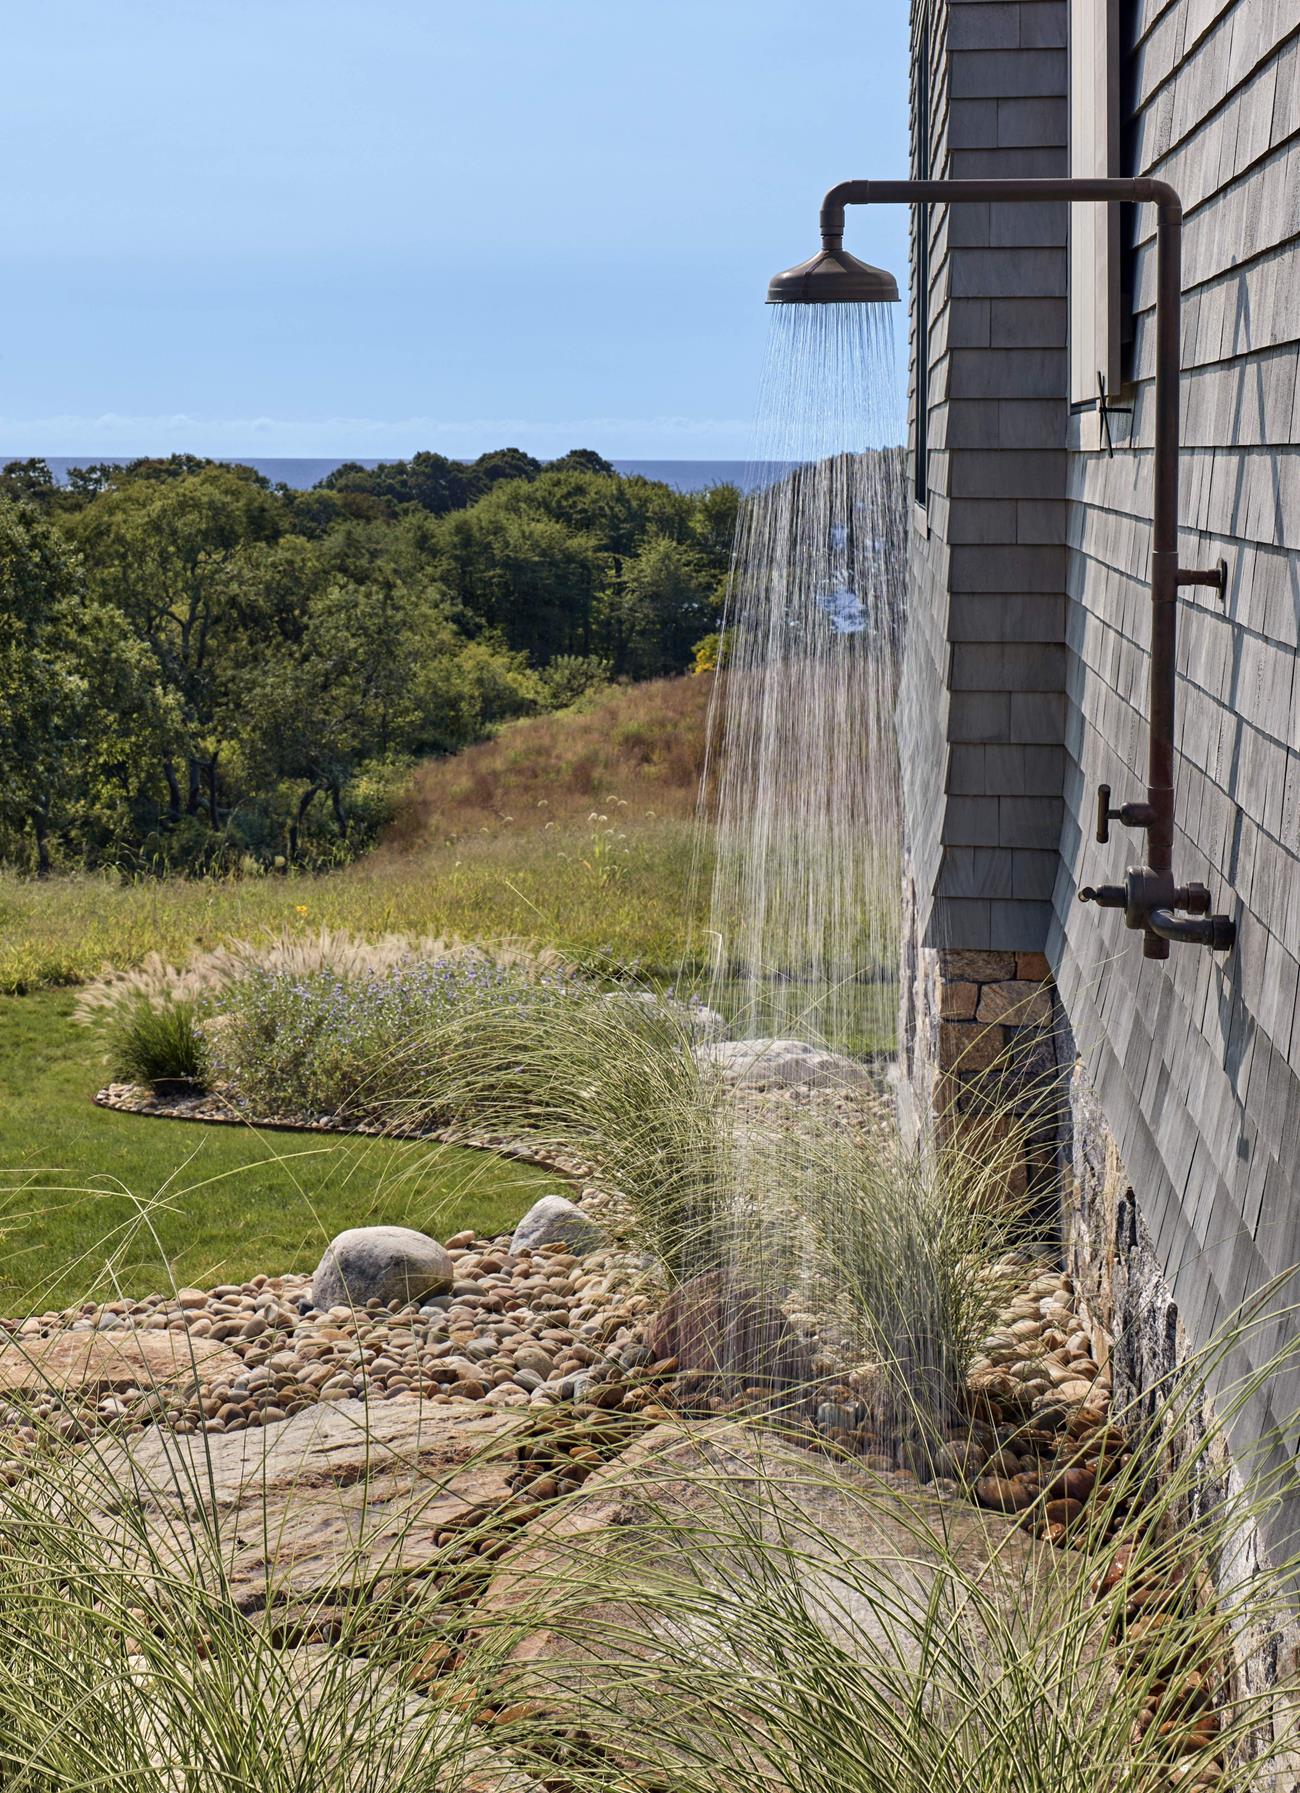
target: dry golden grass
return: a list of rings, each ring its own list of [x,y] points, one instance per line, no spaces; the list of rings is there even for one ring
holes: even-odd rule
[[[492,739],[449,758],[422,765],[385,844],[400,848],[583,821],[615,801],[624,822],[689,817],[695,812],[705,755],[706,725],[714,677],[703,675],[653,681],[609,692],[582,709],[511,723]]]

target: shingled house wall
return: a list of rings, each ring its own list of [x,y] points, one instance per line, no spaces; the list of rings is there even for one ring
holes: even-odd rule
[[[1227,596],[1189,587],[1180,596],[1176,872],[1205,882],[1239,927],[1230,956],[1175,945],[1167,961],[1147,961],[1119,914],[1077,904],[1080,884],[1118,881],[1143,840],[1117,827],[1107,849],[1092,840],[1096,785],[1109,782],[1118,801],[1144,795],[1155,243],[1149,207],[1123,217],[1127,377],[1108,452],[1094,412],[1069,410],[1067,368],[1067,221],[1063,208],[936,208],[931,217],[931,499],[912,536],[911,637],[900,706],[910,877],[903,1013],[906,1068],[920,1104],[934,1097],[947,1044],[942,952],[1045,952],[1076,1059],[1073,1080],[1073,1176],[1065,1223],[1076,1266],[1122,1336],[1120,1375],[1148,1383],[1173,1353],[1198,1345],[1261,1282],[1300,1259],[1300,898],[1300,380],[1300,4],[1295,0],[1138,0],[1120,7],[1120,173],[1169,179],[1185,200],[1182,564],[1229,563]],[[1067,0],[930,0],[933,173],[1053,175],[1067,170]],[[1245,1418],[1247,1432],[1278,1419],[1297,1391],[1280,1386]]]
[[[994,1053],[1014,1040],[1034,1003],[1010,1018],[958,1014],[965,996],[946,984],[1002,985],[1017,961],[1043,972],[1064,811],[1066,642],[1065,500],[1067,476],[1067,207],[1002,204],[913,210],[910,475],[925,497],[912,507],[908,573],[909,633],[898,710],[907,835],[907,920],[902,985],[905,1112],[916,1123],[924,1110],[959,1102]],[[913,9],[913,173],[952,178],[1064,174],[1067,167],[1067,0],[916,0]],[[924,473],[918,469],[918,353],[928,345],[928,451]],[[917,232],[928,228],[929,280],[925,295],[918,290]],[[1012,1179],[1020,1185],[1036,1166],[1026,1157]],[[961,977],[948,976],[949,951],[960,953]],[[928,305],[928,332],[918,327],[922,300]]]

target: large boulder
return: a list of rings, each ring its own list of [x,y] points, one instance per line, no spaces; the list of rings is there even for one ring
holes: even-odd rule
[[[326,1249],[312,1279],[312,1304],[321,1311],[334,1306],[363,1306],[370,1300],[412,1302],[451,1291],[454,1281],[454,1265],[446,1250],[436,1241],[412,1228],[383,1225],[346,1230],[335,1237]]]
[[[516,1254],[525,1250],[536,1250],[543,1246],[558,1243],[580,1256],[593,1248],[603,1239],[599,1227],[573,1202],[559,1195],[548,1195],[538,1200],[518,1223],[511,1241],[510,1251]]]
[[[794,1039],[763,1038],[737,1041],[713,1041],[696,1047],[699,1063],[714,1070],[725,1084],[733,1087],[759,1090],[816,1088],[871,1089],[876,1081],[870,1067],[841,1054]]]

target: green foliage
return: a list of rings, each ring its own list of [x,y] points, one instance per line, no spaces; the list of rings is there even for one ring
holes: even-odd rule
[[[543,707],[549,710],[566,708],[580,699],[600,692],[608,686],[611,676],[611,664],[595,655],[561,655],[550,661],[536,676],[543,695]]]
[[[534,975],[473,956],[426,957],[413,953],[393,963],[345,972],[331,967],[305,973],[295,968],[252,968],[223,995],[212,1053],[213,1067],[234,1102],[255,1117],[320,1115],[352,1120],[391,1115],[393,1103],[402,1103],[405,1126],[419,1129],[450,1116],[436,1094],[426,1100],[423,1045],[455,1016],[472,1030],[481,1011],[530,1012],[539,990],[563,987],[553,974]]]
[[[204,1079],[205,1057],[200,1011],[194,1002],[182,1000],[156,1004],[142,997],[125,1009],[114,1022],[110,1040],[111,1065],[117,1080],[156,1087],[173,1081],[200,1085]]]
[[[726,666],[734,635],[733,630],[711,632],[696,642],[693,648],[691,672],[696,675],[712,673]]]
[[[566,707],[610,680],[682,671],[715,609],[736,495],[726,487],[693,498],[642,478],[622,479],[594,452],[576,449],[548,467],[512,448],[463,464],[429,452],[373,469],[345,465],[309,494],[274,488],[254,470],[183,455],[77,469],[58,487],[43,461],[13,462],[0,473],[0,859],[40,873],[71,865],[216,873],[247,865],[336,865],[369,844],[394,813],[403,769],[422,757],[455,753],[509,719]]]
[[[627,563],[619,591],[610,593],[606,612],[608,644],[616,665],[634,678],[652,677],[661,666],[680,673],[691,666],[693,645],[715,615],[720,597],[719,578],[698,551],[664,534],[651,535]]]
[[[544,661],[561,654],[603,656],[615,677],[646,678],[686,670],[692,645],[716,614],[731,544],[719,537],[729,512],[724,487],[691,497],[654,482],[557,464],[530,480],[504,483],[470,509],[445,518],[422,537],[458,615],[473,619],[472,626],[498,630],[510,645]]]
[[[127,813],[138,765],[150,766],[155,779],[158,757],[169,753],[180,725],[181,707],[177,693],[169,691],[145,643],[134,636],[123,613],[107,598],[88,595],[78,562],[56,530],[30,508],[0,499],[0,838],[21,849],[30,841],[36,870],[49,872],[56,849],[65,843],[79,856],[118,839],[129,823]]]

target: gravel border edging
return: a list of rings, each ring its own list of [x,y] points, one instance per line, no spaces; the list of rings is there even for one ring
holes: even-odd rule
[[[233,1112],[211,1093],[171,1100],[144,1094],[139,1085],[109,1084],[91,1095],[92,1104],[109,1111],[194,1124],[236,1126],[252,1130],[326,1134],[407,1142],[437,1143],[490,1152],[541,1168],[578,1184],[590,1183],[596,1177],[593,1167],[508,1140],[460,1133],[455,1128],[427,1129],[382,1127],[376,1124],[352,1123],[325,1117],[315,1120],[305,1117],[261,1117]]]

